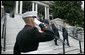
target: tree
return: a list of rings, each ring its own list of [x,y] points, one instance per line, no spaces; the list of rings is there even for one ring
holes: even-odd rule
[[[23,1],[23,7],[22,11],[23,9],[22,13],[26,12],[27,11],[31,11],[32,9],[32,2],[28,1]]]
[[[4,11],[8,13],[12,12],[15,6],[15,1],[3,1],[2,4],[5,8],[4,9],[6,10]]]
[[[58,17],[59,18],[63,19],[68,23],[71,25],[72,25],[85,26],[83,25],[84,23],[84,12],[81,8],[81,6],[82,2],[80,1],[54,1],[52,8],[51,6],[53,13],[53,17],[56,18]]]

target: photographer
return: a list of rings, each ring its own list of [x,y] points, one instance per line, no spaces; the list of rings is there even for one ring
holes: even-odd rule
[[[54,33],[49,29],[48,28],[50,27],[43,25],[45,24],[40,23],[39,25],[41,29],[42,30],[38,30],[35,26],[35,25],[34,21],[37,16],[36,14],[38,14],[34,11],[29,11],[31,12],[27,12],[22,15],[22,17],[24,21],[26,24],[23,29],[19,32],[16,38],[16,41],[14,47],[14,54],[34,54],[32,53],[36,54],[37,53],[36,49],[37,51],[39,44],[39,42],[43,42],[53,40],[54,38]]]

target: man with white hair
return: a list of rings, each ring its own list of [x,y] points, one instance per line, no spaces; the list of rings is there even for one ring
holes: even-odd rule
[[[31,12],[27,12],[22,15],[22,17],[24,21],[26,24],[22,30],[18,33],[14,47],[14,54],[37,54],[37,50],[36,52],[37,48],[38,50],[39,42],[43,42],[53,40],[54,38],[54,34],[49,28],[48,30],[48,26],[44,26],[44,24],[43,24],[36,19],[37,18],[37,14],[36,11],[29,11]],[[40,26],[41,30],[39,30],[35,27],[35,23]]]

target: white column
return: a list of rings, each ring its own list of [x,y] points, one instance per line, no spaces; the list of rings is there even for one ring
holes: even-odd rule
[[[49,6],[47,9],[47,19],[50,20],[49,17]]]
[[[15,14],[18,14],[18,2],[20,1],[16,1],[16,3]]]
[[[49,21],[49,7],[46,7],[45,5],[45,19],[48,19]]]
[[[38,8],[38,4],[36,2],[36,8],[35,10],[37,13],[38,16],[38,10],[37,12]]]
[[[34,2],[32,2],[32,11],[34,11]]]
[[[19,14],[22,14],[22,9],[23,1],[20,1],[20,9]]]
[[[47,9],[45,5],[45,19],[47,19]]]
[[[37,10],[38,4],[36,2],[36,11],[39,12]]]

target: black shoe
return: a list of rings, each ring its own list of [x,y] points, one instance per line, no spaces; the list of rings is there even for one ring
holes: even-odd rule
[[[56,44],[54,45],[58,46],[60,45]]]
[[[71,46],[69,45],[68,45],[69,47]]]

